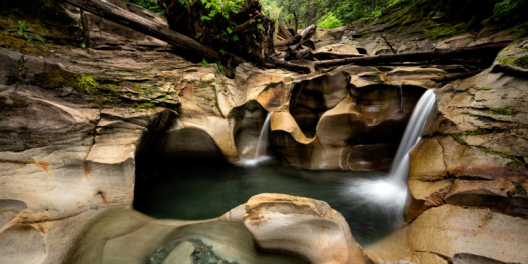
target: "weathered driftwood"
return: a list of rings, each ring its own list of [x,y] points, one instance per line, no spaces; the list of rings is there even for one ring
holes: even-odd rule
[[[448,74],[441,77],[437,77],[432,79],[433,81],[442,83],[443,82],[447,82],[463,78],[471,77],[472,76],[480,73],[484,70],[476,70],[478,71],[473,71],[460,73]]]
[[[97,15],[103,18],[130,28],[164,41],[176,47],[195,52],[207,58],[218,59],[227,62],[231,61],[232,63],[237,65],[246,61],[236,55],[224,55],[210,48],[205,46],[193,39],[170,29],[163,25],[147,19],[127,11],[107,2],[104,2],[100,0],[64,0],[67,2],[82,9]]]
[[[307,41],[314,35],[315,31],[315,25],[312,24],[312,25],[303,30],[300,35],[301,36],[301,40],[299,43],[289,46],[290,51],[295,52],[303,43]]]
[[[274,43],[275,49],[275,54],[273,57],[280,60],[284,60],[297,59],[309,57],[313,57],[310,53],[312,53],[310,49],[301,44],[308,42],[315,32],[315,25],[312,25],[307,28],[300,34],[294,36],[287,39],[277,41]]]
[[[366,57],[368,55],[360,54],[344,53],[340,53],[325,51],[318,51],[320,52],[315,51],[311,53],[313,53],[313,56],[321,60],[327,59],[331,59],[348,58]]]
[[[481,55],[497,54],[502,49],[509,45],[509,43],[498,43],[494,44],[482,45],[477,46],[440,50],[404,53],[391,55],[379,55],[360,57],[346,58],[330,60],[320,61],[315,62],[315,66],[322,67],[326,67],[350,64],[369,66],[399,62],[417,62],[449,59],[475,57]]]
[[[310,68],[303,66],[291,63],[290,62],[279,59],[273,59],[273,62],[278,65],[285,69],[296,72],[301,73],[307,74],[311,72]]]
[[[292,35],[288,30],[286,26],[279,21],[279,25],[278,36],[280,36],[285,39],[291,38],[292,36]]]

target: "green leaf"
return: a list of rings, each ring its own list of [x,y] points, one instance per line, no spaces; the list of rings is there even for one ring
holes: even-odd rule
[[[222,55],[224,55],[224,51],[222,47],[219,51]]]
[[[198,63],[204,67],[206,67],[210,64],[205,60],[207,59],[203,58],[202,62]]]
[[[219,70],[221,74],[225,76],[225,71],[223,67],[220,62],[221,61],[217,61],[217,65]]]
[[[81,43],[80,47],[84,50],[86,49],[86,43]]]
[[[33,33],[35,37],[36,38],[44,44],[46,44],[46,40],[44,38],[37,34]]]
[[[233,31],[230,27],[227,27],[227,30],[230,35]]]
[[[206,16],[201,16],[201,19],[202,21],[207,20],[212,20],[210,17]]]
[[[234,42],[235,41],[238,41],[239,39],[239,37],[235,34],[233,37]]]

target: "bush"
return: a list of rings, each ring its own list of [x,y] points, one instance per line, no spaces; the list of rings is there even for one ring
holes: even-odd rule
[[[494,7],[493,11],[494,15],[493,16],[495,20],[496,21],[500,21],[508,19],[512,19],[512,16],[518,15],[519,13],[524,12],[527,10],[528,6],[528,1],[526,0],[505,0],[496,4]]]
[[[334,28],[338,27],[343,26],[343,22],[336,17],[333,13],[329,13],[327,14],[321,18],[321,22],[318,25],[319,28]]]

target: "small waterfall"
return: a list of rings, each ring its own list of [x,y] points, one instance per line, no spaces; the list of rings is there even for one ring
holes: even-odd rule
[[[416,105],[411,117],[407,126],[390,171],[390,177],[402,181],[406,181],[410,159],[408,153],[421,138],[420,136],[423,130],[427,120],[433,108],[435,101],[435,95],[433,90],[427,90],[422,96]]]
[[[360,205],[366,210],[375,211],[383,215],[391,217],[394,221],[394,226],[396,226],[401,218],[407,195],[408,190],[406,182],[410,164],[410,157],[408,153],[421,138],[420,136],[423,130],[427,120],[434,106],[435,100],[435,95],[433,90],[427,90],[422,96],[415,107],[404,134],[391,168],[389,175],[376,178],[348,179],[344,181],[341,193],[344,200],[348,199],[355,202],[358,206]]]
[[[269,136],[270,124],[270,117],[272,112],[269,112],[266,117],[265,121],[262,127],[257,146],[254,159],[258,159],[261,148],[261,146],[267,146]]]
[[[265,155],[261,155],[261,149],[266,147],[268,145],[268,141],[270,128],[270,122],[271,114],[274,112],[269,112],[267,115],[262,127],[257,145],[257,147],[255,151],[255,155],[253,159],[243,160],[239,163],[240,165],[245,166],[255,166],[259,163],[267,160],[271,158],[270,157]]]

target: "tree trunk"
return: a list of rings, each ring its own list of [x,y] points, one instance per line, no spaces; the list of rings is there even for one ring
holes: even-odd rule
[[[296,0],[296,12],[297,20],[301,19],[300,18],[300,5],[299,1],[301,0]],[[296,30],[295,34],[297,34],[297,31],[298,25],[296,25]],[[298,21],[295,22],[298,23]]]
[[[195,52],[207,58],[218,59],[228,63],[230,61],[236,65],[237,65],[246,61],[235,55],[224,55],[208,47],[204,46],[195,40],[189,37],[174,31],[168,28],[163,25],[147,19],[122,9],[112,4],[98,0],[65,0],[66,2],[106,19],[116,23],[138,31],[145,34],[164,41],[176,47]]]
[[[379,55],[356,58],[347,58],[314,62],[315,66],[326,67],[349,64],[363,65],[367,66],[372,65],[376,65],[385,63],[400,62],[405,62],[428,61],[449,59],[474,57],[477,56],[484,56],[495,57],[498,52],[510,44],[511,43],[498,43],[494,44],[451,49],[415,52],[390,55]]]

